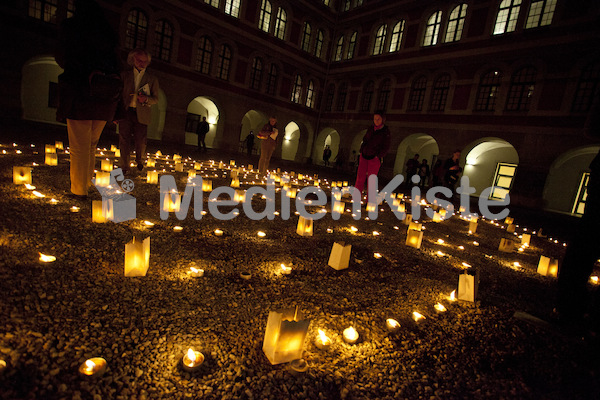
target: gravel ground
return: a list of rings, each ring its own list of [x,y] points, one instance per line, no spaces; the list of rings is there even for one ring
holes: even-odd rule
[[[0,296],[0,358],[7,365],[0,371],[0,399],[360,399],[465,399],[490,398],[535,399],[598,398],[599,346],[593,341],[551,329],[543,329],[513,317],[516,310],[548,319],[555,295],[555,279],[536,274],[539,255],[562,258],[565,245],[533,235],[531,246],[523,252],[503,253],[497,250],[501,238],[515,237],[491,222],[480,222],[476,234],[468,235],[468,222],[456,217],[437,224],[426,218],[422,249],[405,246],[406,228],[386,207],[377,220],[354,220],[347,212],[336,222],[329,213],[316,222],[312,238],[296,235],[296,218],[252,221],[243,214],[229,221],[219,221],[208,214],[196,221],[191,210],[184,221],[159,219],[159,187],[145,183],[145,173],[132,175],[138,218],[128,222],[97,224],[91,222],[91,204],[66,198],[68,183],[68,154],[59,152],[59,166],[43,166],[43,147],[5,143],[0,154]],[[311,320],[303,355],[310,368],[305,373],[294,373],[288,364],[271,365],[261,350],[269,311],[296,306]],[[150,266],[146,277],[123,277],[125,244],[133,238],[151,238]],[[449,301],[448,296],[455,289],[465,261],[481,274],[477,302]],[[353,244],[349,269],[336,272],[326,264],[334,241]],[[12,166],[33,164],[33,183],[46,198],[35,198],[24,186],[12,184]],[[82,377],[77,368],[91,356],[107,359],[107,371],[100,377]],[[190,346],[207,357],[198,371],[190,373],[180,368],[183,355]],[[319,327],[334,341],[330,349],[321,351],[313,344]],[[349,345],[342,340],[342,331],[352,325],[361,336],[357,344]],[[402,326],[396,334],[387,333],[385,319],[396,318]],[[225,171],[218,171],[212,187],[230,184]],[[205,270],[205,277],[191,278],[187,272],[193,264]],[[53,263],[38,262],[39,252],[57,257]],[[183,189],[186,174],[169,172]],[[280,263],[293,266],[291,275],[280,274]],[[413,310],[427,317],[418,323],[412,320]],[[440,301],[448,310],[438,314],[433,307]],[[253,273],[250,281],[239,278],[242,270]],[[226,233],[220,238],[212,233],[217,227]],[[255,208],[264,207],[264,200],[254,199]],[[156,224],[151,229],[143,225],[144,219]],[[519,226],[517,234],[535,228]],[[81,208],[77,213],[69,211],[73,204]],[[255,235],[258,230],[266,232],[265,239]],[[184,227],[180,233],[171,229],[177,225]]]

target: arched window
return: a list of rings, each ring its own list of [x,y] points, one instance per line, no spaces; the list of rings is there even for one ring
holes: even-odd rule
[[[266,92],[267,94],[271,95],[275,95],[277,87],[278,71],[278,70],[275,64],[271,64],[270,68],[267,75]]]
[[[219,54],[219,58],[217,68],[217,77],[224,80],[228,80],[229,76],[230,68],[231,64],[232,54],[230,47],[227,45],[222,45],[221,50]]]
[[[315,57],[320,58],[321,58],[324,39],[324,34],[322,30],[319,30],[316,37],[314,53]]]
[[[342,57],[343,49],[344,36],[342,34],[338,40],[336,46],[334,57],[334,61],[341,61]]]
[[[444,111],[446,106],[447,98],[450,86],[450,75],[444,74],[434,81],[432,93],[431,98],[431,111]]]
[[[420,76],[414,80],[411,89],[408,102],[408,111],[421,111],[422,109],[425,96],[427,82],[425,76]]]
[[[373,97],[374,93],[374,83],[373,81],[369,81],[365,86],[362,99],[361,107],[361,111],[365,112],[370,111]]]
[[[167,21],[162,19],[157,22],[155,32],[155,39],[154,48],[156,57],[164,61],[170,61],[173,39],[173,26]]]
[[[522,0],[503,0],[500,5],[499,8],[495,23],[493,35],[501,34],[514,31],[515,30]]]
[[[299,103],[302,89],[302,79],[300,75],[296,75],[296,76],[292,90],[291,97],[291,101],[295,103]]]
[[[377,102],[377,109],[380,110],[387,110],[388,103],[391,91],[391,82],[388,78],[381,83],[379,90]]]
[[[56,24],[56,19],[58,0],[29,0],[29,6],[28,15],[33,18],[41,20],[45,22]]]
[[[311,37],[311,27],[309,23],[305,21],[303,31],[301,47],[302,49],[303,50],[308,52],[310,47]]]
[[[348,84],[345,82],[340,85],[338,92],[337,103],[336,111],[344,111],[346,100],[348,89]]]
[[[533,0],[531,3],[526,23],[525,28],[533,28],[542,26],[546,26],[551,24],[556,5],[557,0]]]
[[[325,100],[324,111],[328,112],[332,111],[334,98],[335,90],[335,85],[331,84],[328,88]]]
[[[263,31],[268,33],[270,28],[270,21],[271,17],[272,9],[271,3],[267,0],[262,0],[262,2],[259,17],[259,28]]]
[[[343,4],[343,9],[344,13],[345,11],[349,11],[351,7],[351,1],[349,0],[345,0]]]
[[[596,62],[596,63],[589,65],[583,70],[578,83],[572,106],[572,111],[577,112],[588,112],[590,109],[595,95],[600,89],[600,62]]]
[[[229,15],[236,18],[240,18],[239,17],[241,2],[240,0],[226,0],[225,3],[225,7],[224,12]]]
[[[437,11],[430,16],[426,25],[425,34],[423,42],[423,46],[429,46],[436,45],[438,40],[439,33],[441,25],[442,11]]]
[[[312,108],[314,107],[314,84],[312,80],[309,80],[307,87],[306,101],[305,104],[307,107]]]
[[[459,41],[461,38],[467,11],[467,4],[464,3],[457,6],[451,11],[449,19],[446,33],[445,42],[452,42]]]
[[[219,0],[204,0],[205,3],[210,5],[216,8],[219,8]]]
[[[391,37],[390,41],[389,52],[395,52],[399,50],[401,46],[402,37],[405,25],[405,21],[401,20],[395,24],[393,28]]]
[[[198,44],[198,50],[195,69],[200,72],[204,74],[209,74],[212,57],[213,47],[212,43],[208,37],[204,36],[199,39]]]
[[[514,73],[511,79],[511,85],[508,93],[506,109],[510,111],[528,111],[534,91],[537,70],[532,67],[524,67]]]
[[[373,48],[372,55],[378,55],[383,53],[386,35],[387,35],[387,25],[384,24],[379,27],[375,36],[374,44]]]
[[[346,57],[348,60],[353,58],[356,46],[357,37],[357,33],[355,30],[351,36],[349,41],[348,46]]]
[[[262,76],[262,62],[260,58],[256,57],[253,61],[250,77],[250,88],[255,90],[259,90],[261,86]]]
[[[277,38],[284,40],[285,38],[285,34],[287,19],[287,15],[286,11],[282,8],[279,8],[275,24],[275,31],[274,33]]]
[[[128,14],[126,31],[125,46],[130,49],[139,48],[146,48],[146,41],[148,25],[148,20],[146,14],[142,11],[138,9],[133,9]]]
[[[494,70],[487,73],[481,77],[476,100],[475,109],[478,111],[494,111],[501,81],[501,76],[500,72]]]

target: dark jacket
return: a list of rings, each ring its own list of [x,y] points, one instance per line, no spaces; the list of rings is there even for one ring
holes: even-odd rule
[[[82,13],[64,21],[60,29],[58,46],[55,56],[57,63],[64,69],[64,73],[59,76],[59,103],[57,111],[57,120],[65,123],[65,119],[84,120],[102,120],[109,121],[113,120],[117,108],[118,100],[99,100],[90,96],[90,77],[93,72],[101,72],[105,74],[120,74],[121,64],[117,54],[118,42],[118,37],[103,16],[88,17]]]
[[[369,160],[376,157],[383,158],[389,150],[391,139],[389,129],[385,124],[383,127],[375,131],[373,126],[369,127],[363,139],[360,150],[362,157]]]

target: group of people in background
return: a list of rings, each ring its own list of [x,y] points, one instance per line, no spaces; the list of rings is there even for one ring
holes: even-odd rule
[[[459,163],[461,151],[455,150],[452,156],[443,163],[439,158],[431,169],[427,159],[419,160],[420,155],[416,154],[406,164],[406,179],[407,185],[417,185],[423,188],[428,185],[433,187],[438,186],[444,186],[454,190],[462,172],[462,168]],[[411,182],[412,176],[419,176],[418,182]]]

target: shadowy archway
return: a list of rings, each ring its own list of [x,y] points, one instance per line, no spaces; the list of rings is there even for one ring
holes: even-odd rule
[[[285,126],[284,133],[282,144],[282,149],[281,158],[285,160],[295,160],[301,135],[300,128],[296,123],[292,121]]]
[[[23,111],[23,119],[57,124],[56,114],[58,103],[58,76],[64,71],[56,62],[53,56],[47,55],[35,57],[27,61],[22,68],[21,95],[21,103]]]
[[[323,164],[323,151],[326,146],[330,146],[332,152],[330,160],[335,160],[337,156],[339,150],[340,140],[340,135],[335,129],[331,128],[324,128],[318,135],[315,142],[312,159],[314,164]]]
[[[394,175],[402,174],[406,174],[406,164],[408,160],[413,158],[415,154],[419,154],[419,161],[428,160],[431,170],[439,154],[439,148],[435,139],[430,135],[422,133],[417,133],[406,137],[399,145],[396,152],[396,157],[393,171]]]
[[[207,146],[212,148],[217,144],[215,140],[220,113],[216,105],[211,98],[200,96],[194,99],[188,104],[187,111],[188,113],[186,121],[185,136],[185,144],[194,145],[198,145],[198,138],[195,132],[198,124],[202,119],[202,117],[206,117],[210,125],[210,129],[205,138],[205,142]]]

